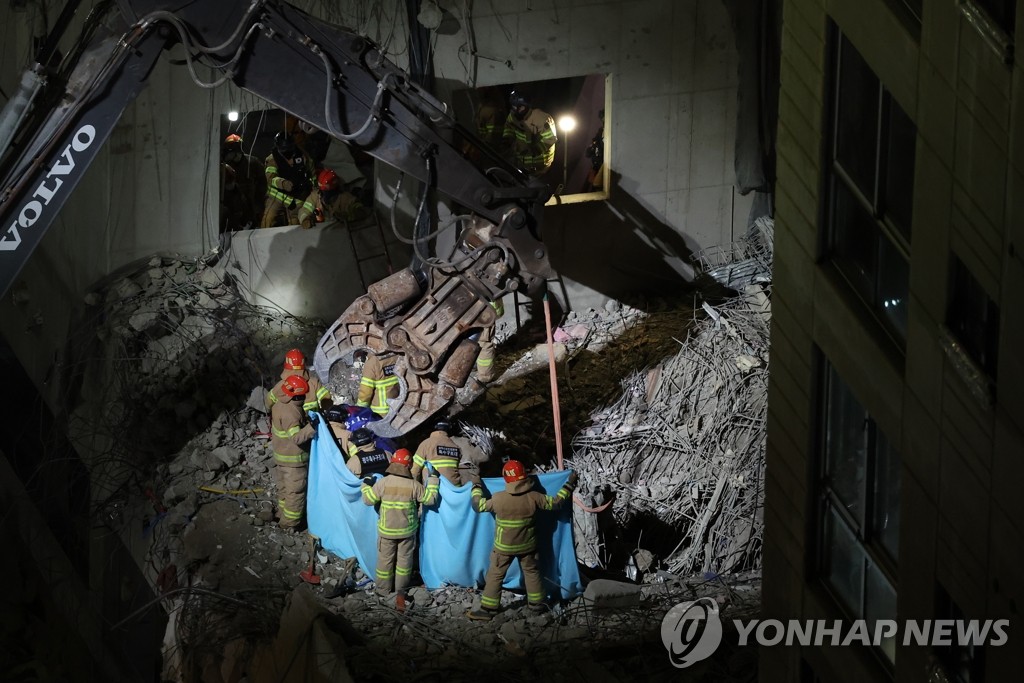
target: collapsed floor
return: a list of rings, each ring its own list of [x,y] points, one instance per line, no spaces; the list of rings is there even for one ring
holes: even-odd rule
[[[592,591],[540,616],[523,609],[522,598],[505,591],[505,612],[484,626],[465,619],[464,612],[479,602],[478,590],[464,588],[414,589],[414,608],[402,615],[372,595],[372,583],[353,562],[310,547],[305,537],[281,533],[272,522],[274,493],[262,397],[286,348],[299,343],[310,349],[314,326],[271,309],[250,306],[214,263],[153,259],[146,268],[114,282],[95,301],[98,338],[106,343],[94,375],[115,378],[102,385],[114,396],[131,376],[131,391],[101,431],[109,435],[160,413],[169,416],[161,432],[141,437],[134,466],[125,471],[123,454],[110,446],[96,469],[109,476],[106,517],[134,552],[170,618],[164,648],[165,680],[301,680],[316,667],[328,680],[456,680],[478,678],[482,664],[498,679],[561,673],[569,680],[585,680],[676,679],[660,639],[660,620],[673,604],[705,594],[718,599],[726,616],[748,616],[758,610],[769,304],[766,283],[744,280],[737,297],[694,307],[695,297],[630,306],[610,300],[605,309],[569,313],[554,335],[566,460],[580,472],[582,505],[574,510],[578,559],[587,578],[614,578],[613,597]],[[514,455],[545,469],[553,465],[555,450],[545,347],[529,327],[519,330],[504,326],[498,334],[500,378],[483,392],[462,391],[454,411],[463,426],[462,444],[490,453],[491,475],[503,456]],[[694,680],[750,680],[757,666],[752,653],[725,648],[703,667],[693,668]],[[197,380],[213,373],[217,385],[237,390],[210,396]],[[303,584],[298,573],[311,565],[323,581],[316,588]]]

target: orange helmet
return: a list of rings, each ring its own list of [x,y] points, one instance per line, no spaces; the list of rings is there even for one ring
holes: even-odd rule
[[[412,463],[412,454],[408,449],[402,448],[398,448],[392,456],[391,461],[394,464],[403,465],[409,467]]]
[[[309,386],[306,380],[297,375],[293,375],[286,378],[283,383],[282,388],[285,394],[293,398],[297,396],[304,395],[309,391]]]
[[[318,184],[319,190],[324,191],[334,190],[338,187],[339,181],[337,174],[333,170],[325,168],[320,171],[318,175]]]
[[[305,370],[305,359],[303,353],[298,349],[292,349],[286,353],[284,361],[284,369],[289,370]]]
[[[242,144],[242,139],[239,135],[235,134],[229,134],[224,140],[224,145],[238,144]]]
[[[509,460],[503,464],[502,475],[506,483],[512,483],[526,479],[525,468],[524,466],[520,461],[514,460]]]

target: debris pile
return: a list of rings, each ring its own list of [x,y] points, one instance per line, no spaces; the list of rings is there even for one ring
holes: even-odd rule
[[[329,680],[478,679],[483,665],[493,679],[582,674],[596,680],[609,671],[624,679],[675,676],[659,636],[661,619],[678,602],[711,596],[732,618],[753,616],[759,607],[770,287],[757,275],[735,298],[694,308],[692,301],[619,303],[569,313],[554,333],[564,431],[572,437],[570,465],[582,474],[575,514],[578,558],[595,573],[622,580],[591,580],[586,593],[541,615],[526,608],[524,597],[503,593],[503,611],[488,623],[470,622],[464,612],[479,604],[479,591],[471,588],[411,589],[412,606],[402,613],[373,593],[373,583],[354,562],[318,549],[307,535],[283,532],[273,521],[275,492],[263,397],[288,346],[312,348],[319,328],[275,310],[246,304],[235,283],[211,263],[154,258],[145,267],[91,296],[97,346],[83,345],[82,355],[93,361],[84,383],[94,404],[112,407],[102,413],[119,463],[132,463],[120,518],[105,518],[134,549],[169,618],[163,655],[167,680],[285,680],[295,662],[322,667]],[[545,467],[554,454],[546,343],[503,327],[498,330],[500,379],[456,407],[460,445],[483,468],[511,454]],[[311,564],[321,583],[304,585],[299,573]],[[624,544],[630,547],[628,562],[614,557]],[[735,649],[724,658],[747,658],[756,655]]]
[[[106,491],[117,491],[129,480],[145,478],[147,466],[164,461],[194,435],[203,432],[219,419],[218,428],[225,426],[226,414],[243,404],[254,384],[264,385],[277,378],[265,376],[270,361],[289,345],[314,341],[319,326],[273,308],[248,304],[235,281],[218,266],[215,255],[192,261],[156,256],[86,295],[87,316],[69,342],[69,368],[82,375],[66,378],[65,385],[81,387],[76,394],[68,395],[69,430],[79,450],[87,455],[94,480]],[[223,451],[219,454],[230,460],[236,455]]]
[[[678,543],[661,558],[669,572],[680,574],[735,571],[759,567],[762,543],[770,306],[767,290],[758,285],[748,285],[740,296],[713,306],[707,303],[676,354],[651,369],[635,373],[623,380],[621,396],[611,405],[592,414],[592,424],[572,440],[573,462],[588,490],[615,492],[614,515],[621,527],[639,526],[656,519],[677,533]],[[602,565],[603,549],[594,524],[583,519],[577,529],[578,554]],[[602,494],[594,503],[603,503],[610,495]]]

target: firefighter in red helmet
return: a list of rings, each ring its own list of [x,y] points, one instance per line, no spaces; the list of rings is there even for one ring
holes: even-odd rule
[[[362,204],[356,196],[344,189],[340,179],[334,170],[325,168],[319,171],[317,180],[318,194],[318,214],[324,219],[333,219],[341,223],[361,221],[370,215],[370,210]]]
[[[413,479],[410,469],[412,462],[412,455],[407,449],[401,448],[394,453],[383,477],[375,480],[373,476],[365,477],[361,489],[364,503],[368,505],[380,505],[378,528],[378,554],[375,581],[378,595],[385,596],[396,590],[396,608],[404,610],[407,597],[406,590],[410,582],[414,563],[419,525],[418,505],[432,505],[438,496],[439,480],[435,472],[428,478],[426,486]]]
[[[545,596],[539,567],[534,522],[535,513],[539,510],[555,510],[566,504],[571,498],[577,479],[576,471],[570,472],[568,480],[554,497],[533,490],[533,481],[526,476],[524,464],[516,460],[509,460],[503,466],[502,473],[507,488],[488,499],[484,497],[482,487],[475,482],[472,491],[472,508],[478,512],[494,512],[496,525],[493,549],[479,609],[467,612],[468,618],[476,620],[490,620],[498,612],[503,581],[513,559],[518,559],[526,588],[529,607],[536,609],[545,609]]]
[[[300,375],[289,375],[274,388],[275,400],[271,410],[271,444],[275,465],[274,470],[278,491],[278,509],[279,523],[282,528],[291,529],[298,527],[302,522],[304,514],[308,471],[309,451],[308,445],[315,433],[315,425],[307,417],[303,404],[310,389],[308,382]]]
[[[276,391],[289,376],[300,376],[308,383],[309,387],[303,407],[307,411],[324,409],[333,404],[329,390],[323,386],[317,375],[309,370],[306,365],[306,360],[302,351],[296,348],[289,350],[286,354],[279,382],[269,391],[265,399],[265,404],[269,412],[276,400]]]

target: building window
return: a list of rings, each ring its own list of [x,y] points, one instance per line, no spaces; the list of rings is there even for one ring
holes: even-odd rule
[[[960,259],[954,254],[952,261],[947,316],[947,326],[952,334],[981,369],[990,379],[996,376],[1000,314],[998,307],[992,300]]]
[[[893,573],[898,559],[899,521],[900,458],[873,420],[833,368],[828,364],[821,390],[824,405],[821,447],[821,465],[817,490],[821,504],[819,539],[819,574],[831,593],[850,616],[869,620],[896,619],[896,593]],[[889,638],[880,648],[890,663],[895,661],[895,641]]]
[[[949,680],[959,683],[976,683],[984,680],[984,646],[969,643],[962,646],[954,636],[950,645],[934,647],[936,655]],[[936,586],[936,619],[960,621],[967,619],[963,611],[952,599],[945,588],[940,584]]]
[[[1016,0],[968,0],[969,3],[973,3],[986,13],[990,20],[1010,38],[1014,36],[1015,23],[1016,17]]]
[[[960,0],[959,8],[968,23],[1008,66],[1014,62],[1014,40],[1016,16],[1016,0]]]
[[[827,171],[826,231],[825,252],[849,283],[902,346],[906,337],[916,133],[916,127],[895,101],[850,42],[833,26],[832,55],[830,144]]]

